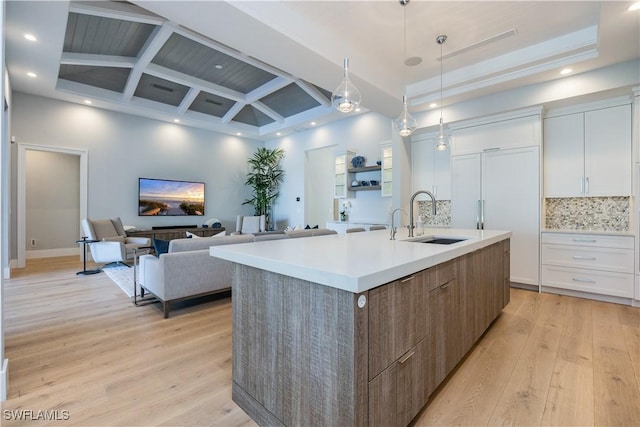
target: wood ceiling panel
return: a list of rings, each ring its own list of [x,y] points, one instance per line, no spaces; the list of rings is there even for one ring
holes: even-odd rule
[[[134,96],[174,106],[178,106],[188,91],[189,87],[167,80],[146,74],[143,74],[135,91]]]
[[[261,99],[263,103],[284,117],[289,117],[320,105],[319,103],[296,84],[292,83],[279,90],[268,95]]]
[[[69,13],[63,48],[64,52],[125,56],[136,57],[154,29],[154,25],[135,22],[74,13]]]
[[[251,105],[247,105],[241,109],[241,110],[233,119],[234,121],[258,127],[274,122],[274,120]]]
[[[189,108],[191,110],[214,116],[219,117],[223,117],[227,112],[235,103],[234,101],[212,94],[205,92],[201,92],[196,98]]]
[[[99,67],[76,65],[66,65],[64,64],[60,66],[59,74],[59,78],[104,89],[122,93],[130,72],[130,68]]]
[[[244,62],[178,34],[173,34],[151,62],[193,76],[209,82],[229,88],[246,94],[276,77],[275,75]],[[216,65],[223,67],[218,69]]]

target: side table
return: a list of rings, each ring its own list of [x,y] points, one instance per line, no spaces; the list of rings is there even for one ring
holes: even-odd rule
[[[141,287],[141,298],[138,299],[137,294],[137,261],[139,255],[147,254],[154,247],[148,246],[146,247],[141,247],[133,248],[134,255],[133,270],[133,302],[135,306],[147,305],[158,301],[155,297],[151,296],[144,298],[144,291]]]
[[[77,240],[76,243],[79,243],[83,245],[83,270],[76,273],[76,275],[90,275],[99,273],[102,271],[101,269],[87,270],[86,266],[87,250],[87,245],[91,243],[99,242],[99,240],[95,240],[89,239],[84,235],[81,240]]]

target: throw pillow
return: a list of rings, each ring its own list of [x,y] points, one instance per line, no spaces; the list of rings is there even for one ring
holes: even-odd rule
[[[214,235],[210,236],[211,237],[222,237],[226,235],[226,231],[222,231]]]
[[[202,237],[198,235],[190,232],[188,231],[186,231],[186,237],[189,238],[200,238]]]
[[[169,241],[154,238],[153,241],[153,245],[155,250],[156,256],[160,257],[160,254],[167,253],[168,253],[169,245]]]

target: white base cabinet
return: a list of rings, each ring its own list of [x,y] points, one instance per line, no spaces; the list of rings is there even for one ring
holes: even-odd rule
[[[630,236],[612,236],[592,234],[579,234],[555,232],[542,232],[542,286],[623,298],[634,298],[634,238]]]

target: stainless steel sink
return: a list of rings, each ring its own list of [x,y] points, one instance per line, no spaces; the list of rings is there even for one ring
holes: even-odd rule
[[[433,244],[448,245],[456,243],[463,241],[468,240],[468,238],[464,238],[443,236],[424,236],[419,238],[407,240],[408,242]]]

